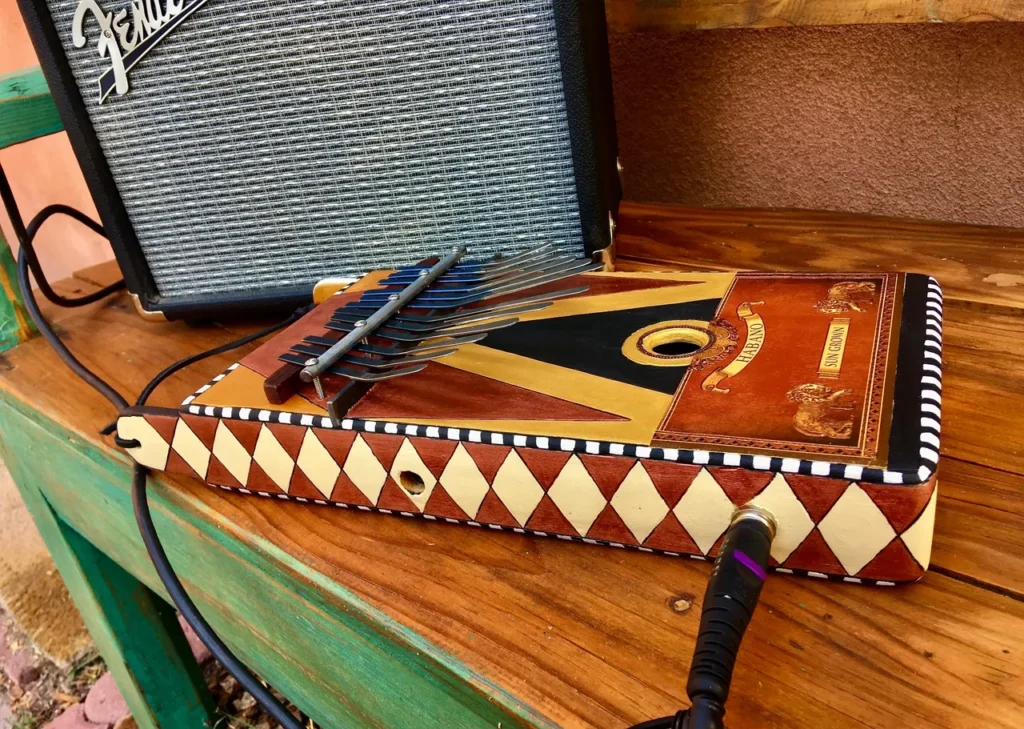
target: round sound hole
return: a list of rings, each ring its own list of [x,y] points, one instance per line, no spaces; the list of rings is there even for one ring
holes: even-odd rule
[[[421,495],[425,490],[425,484],[423,478],[417,473],[410,471],[401,471],[399,475],[399,482],[403,489],[412,495]]]
[[[707,330],[692,326],[680,326],[676,325],[653,330],[641,336],[638,342],[639,349],[650,356],[667,359],[690,359],[693,355],[702,351],[712,343],[714,337]]]

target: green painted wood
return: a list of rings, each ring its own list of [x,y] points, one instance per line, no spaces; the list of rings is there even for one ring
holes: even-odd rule
[[[436,726],[457,729],[488,727],[551,727],[550,722],[517,701],[515,697],[347,590],[267,541],[244,532],[199,501],[161,481],[151,480],[151,499],[155,521],[173,564],[203,613],[241,659],[323,726],[405,728]],[[16,399],[0,395],[0,453],[22,480],[32,479],[59,515],[97,547],[153,589],[163,594],[141,543],[131,511],[128,464],[55,424]]]
[[[59,517],[38,488],[39,480],[33,465],[44,459],[38,445],[26,447],[12,443],[9,421],[0,430],[5,436],[0,442],[0,452],[92,636],[114,676],[139,726],[145,729],[199,729],[209,726],[213,706],[199,670],[171,608],[134,577],[81,536]],[[31,437],[29,430],[16,435]]]
[[[64,128],[41,70],[37,67],[23,69],[0,76],[0,149],[19,143],[60,131]]]
[[[27,314],[17,281],[16,264],[13,255],[2,234],[0,234],[0,353],[31,337],[36,331]]]

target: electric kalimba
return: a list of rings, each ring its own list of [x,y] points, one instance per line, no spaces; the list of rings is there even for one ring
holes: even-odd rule
[[[462,251],[398,271],[375,272],[332,296],[186,399],[179,409],[138,408],[119,418],[119,436],[139,442],[129,453],[147,467],[194,476],[220,488],[266,497],[428,519],[672,555],[714,558],[736,508],[750,502],[773,514],[779,529],[771,550],[771,566],[778,571],[879,585],[916,580],[928,566],[933,532],[940,425],[942,296],[936,280],[921,275],[888,273],[613,273],[542,250],[481,264],[460,262]]]

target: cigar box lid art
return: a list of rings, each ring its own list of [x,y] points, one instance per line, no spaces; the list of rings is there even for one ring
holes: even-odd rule
[[[666,554],[713,558],[735,508],[751,501],[769,510],[780,524],[771,563],[779,571],[876,585],[918,580],[928,566],[934,520],[940,423],[942,296],[936,280],[912,273],[614,273],[562,265],[564,276],[541,279],[507,297],[495,271],[492,297],[477,295],[483,275],[455,266],[408,301],[395,301],[418,269],[376,272],[329,298],[198,390],[176,410],[142,408],[120,418],[119,435],[140,444],[128,452],[150,468],[191,475],[218,487],[252,495],[471,525]],[[274,389],[289,371],[307,366],[391,300],[400,311],[312,381],[292,377],[290,388]]]

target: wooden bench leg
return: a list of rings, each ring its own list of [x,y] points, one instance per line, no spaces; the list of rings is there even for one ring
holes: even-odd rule
[[[101,652],[139,726],[145,729],[204,729],[212,725],[213,711],[212,700],[171,606],[64,522],[54,511],[43,495],[29,483],[22,464],[8,464],[29,509],[84,621]]]

